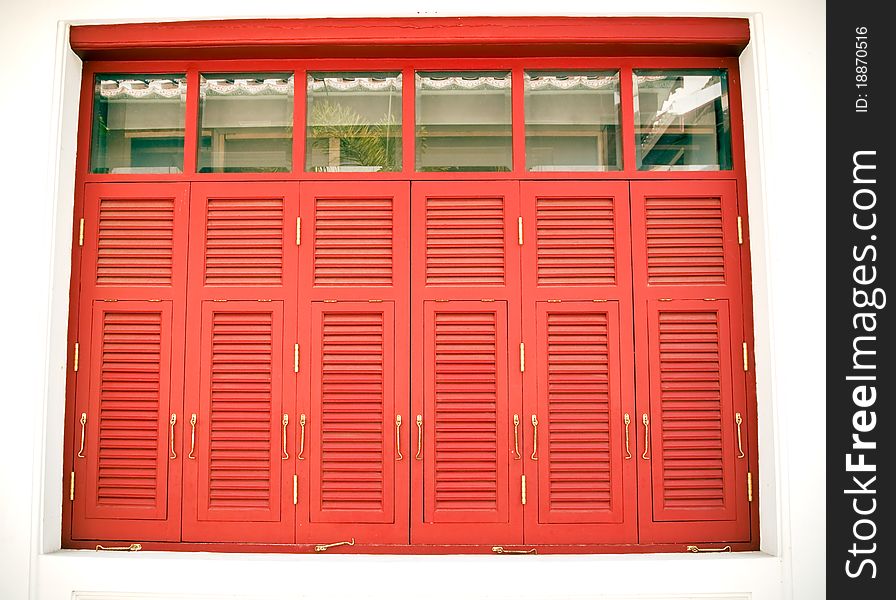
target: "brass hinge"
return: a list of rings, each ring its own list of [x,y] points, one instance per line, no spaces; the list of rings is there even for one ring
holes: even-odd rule
[[[525,347],[523,342],[521,342],[520,345],[520,370],[521,372],[525,372]]]
[[[737,221],[738,241],[739,245],[742,245],[743,243],[742,220],[741,216],[737,216]]]
[[[747,477],[748,502],[753,502],[753,495],[752,476],[751,472],[748,472]]]
[[[78,372],[79,368],[79,343],[75,341],[74,347],[73,368],[74,372]]]
[[[70,484],[69,497],[70,501],[73,501],[75,496],[75,472],[71,470],[70,480]]]
[[[521,474],[521,504],[526,506],[526,476]]]
[[[297,474],[294,474],[293,479],[293,504],[297,506],[298,496],[298,478]]]
[[[301,217],[297,217],[296,220],[296,242],[297,246],[301,244]]]
[[[743,367],[744,371],[749,371],[748,354],[747,343],[743,342],[742,346],[743,350]]]
[[[270,299],[258,299],[255,301],[260,302],[272,302],[272,300]]]
[[[370,299],[369,298],[368,303],[381,303],[384,301],[381,299]]]
[[[491,298],[484,298],[479,300],[482,302],[495,302],[495,299]]]
[[[133,543],[128,546],[116,547],[107,547],[100,545],[96,545],[96,551],[118,551],[133,552],[142,550],[142,545],[138,543]]]
[[[326,303],[337,303],[337,300],[335,299],[324,299],[323,302]]]
[[[521,216],[519,217],[518,218],[518,241],[519,245],[523,245],[524,241],[523,234],[523,217]]]
[[[547,302],[550,303],[560,303],[563,301],[560,299],[548,299]]]
[[[84,240],[84,228],[85,222],[84,218],[81,218],[79,224],[79,246],[83,246]]]
[[[299,373],[300,358],[300,354],[299,345],[297,342],[294,346],[294,372]]]

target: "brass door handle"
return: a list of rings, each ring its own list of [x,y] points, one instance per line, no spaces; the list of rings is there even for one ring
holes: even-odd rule
[[[533,451],[530,458],[534,461],[538,461],[537,452],[537,448],[538,438],[537,431],[538,423],[537,416],[533,414],[531,417],[531,422],[533,426]]]
[[[737,436],[738,454],[738,458],[744,458],[745,455],[742,449],[742,440],[741,427],[743,419],[742,418],[741,413],[737,412],[735,415],[735,419],[737,427]]]
[[[626,454],[625,459],[628,460],[632,458],[632,455],[630,451],[630,437],[629,433],[630,417],[628,413],[625,413],[623,418],[625,427],[625,450]]]
[[[299,450],[297,454],[297,459],[300,460],[306,459],[303,457],[305,441],[305,436],[306,416],[304,413],[300,415],[299,425],[300,423],[300,441]]]
[[[521,455],[519,447],[519,436],[518,432],[520,421],[519,415],[514,413],[513,417],[514,433],[514,460],[521,460]]]
[[[396,461],[400,461],[403,459],[403,455],[401,453],[401,439],[400,430],[402,422],[402,418],[401,415],[396,415],[395,421],[396,435]]]
[[[169,459],[176,459],[177,455],[175,449],[175,426],[177,419],[175,413],[172,413],[169,421],[170,431],[170,452]]]
[[[416,423],[418,431],[418,437],[417,452],[415,456],[415,460],[422,460],[423,440],[423,419],[422,415],[416,415]]]
[[[86,412],[82,412],[80,419],[81,431],[80,448],[77,456],[82,458],[86,456],[83,454],[85,446],[85,428],[87,417]]]
[[[190,451],[188,454],[188,459],[196,460],[195,459],[194,451],[195,449],[196,425],[197,421],[197,413],[192,413],[190,422],[191,426],[191,442]]]
[[[642,417],[642,421],[644,426],[645,443],[644,448],[645,448],[641,458],[645,459],[649,459],[649,417],[645,412]]]
[[[288,418],[288,414],[284,413],[282,417],[282,455],[281,460],[287,460],[289,457],[287,449],[287,428],[289,419]]]

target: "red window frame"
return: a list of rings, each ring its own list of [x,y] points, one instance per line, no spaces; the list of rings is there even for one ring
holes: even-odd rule
[[[371,180],[411,182],[464,180],[579,181],[723,180],[736,185],[745,245],[749,241],[741,83],[737,57],[749,41],[749,27],[746,19],[650,18],[438,18],[430,19],[360,19],[225,21],[79,26],[71,28],[71,48],[84,59],[80,106],[73,228],[73,239],[78,240],[80,220],[84,216],[86,184],[124,182],[193,183],[285,181],[308,182]],[[508,70],[512,73],[513,170],[501,173],[418,173],[414,171],[414,70]],[[304,173],[305,73],[310,70],[400,70],[403,75],[403,168],[396,173]],[[623,168],[617,172],[526,172],[522,74],[526,69],[619,70],[620,77]],[[636,170],[632,97],[633,69],[679,69],[684,68],[727,68],[733,166],[727,171],[640,171]],[[292,173],[197,173],[198,79],[201,72],[294,71],[296,82]],[[186,72],[188,83],[184,173],[142,175],[89,173],[89,166],[94,74],[105,72],[157,73]],[[759,544],[755,370],[750,369],[747,374],[747,412],[748,466],[754,478],[750,542],[732,544],[733,550],[756,550]],[[75,379],[71,376],[75,345],[69,342],[63,489],[68,489],[80,429],[76,428]],[[750,254],[744,251],[740,271],[745,341],[749,349],[754,348]],[[618,545],[554,546],[547,552],[645,552],[681,549],[679,544]],[[69,341],[77,340],[81,279],[81,257],[78,245],[73,243],[70,302]],[[397,546],[386,549],[371,547],[364,551],[397,553],[482,552],[475,546]],[[71,539],[72,505],[67,502],[63,510],[63,548],[94,548],[94,543]],[[235,550],[231,544],[158,543],[152,548]],[[260,544],[255,550],[293,552],[297,547]]]

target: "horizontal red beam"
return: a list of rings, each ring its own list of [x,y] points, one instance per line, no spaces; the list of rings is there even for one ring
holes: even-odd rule
[[[428,57],[468,56],[574,56],[615,55],[738,56],[749,41],[749,22],[740,18],[590,17],[441,17],[437,18],[367,18],[202,21],[73,26],[71,30],[71,48],[85,60],[114,60],[222,58]]]

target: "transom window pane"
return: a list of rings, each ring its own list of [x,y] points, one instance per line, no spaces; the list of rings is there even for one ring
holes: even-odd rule
[[[621,158],[619,77],[617,72],[527,71],[524,76],[525,98],[526,162],[529,171],[600,171],[621,169]]]
[[[416,171],[509,171],[512,167],[511,118],[511,74],[506,72],[417,72],[416,80]]]
[[[727,74],[726,70],[686,70],[670,71],[636,70],[634,74],[634,102],[637,161],[639,170],[723,170],[732,168]]]
[[[292,166],[294,79],[292,73],[233,73],[229,74],[201,74],[200,79],[200,96],[199,111],[200,127],[197,169],[201,172],[289,172]]]
[[[184,141],[184,126],[186,99],[186,79],[184,74],[146,75],[116,74],[99,74],[95,76],[91,152],[91,173],[178,173],[183,171]]]
[[[401,73],[318,73],[309,73],[307,81],[306,171],[400,171],[402,167],[401,118]]]

